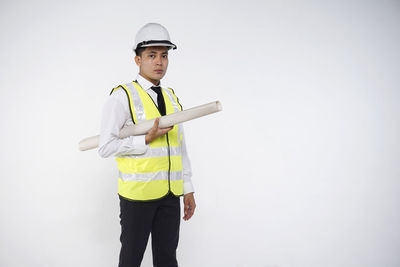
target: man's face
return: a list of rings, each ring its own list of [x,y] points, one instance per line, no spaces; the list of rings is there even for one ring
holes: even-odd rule
[[[136,64],[138,65],[140,70],[140,74],[145,78],[150,81],[154,84],[157,85],[162,78],[163,78],[166,73],[168,65],[168,51],[167,47],[157,46],[153,47],[148,47],[143,51],[141,56],[136,56],[135,59]]]

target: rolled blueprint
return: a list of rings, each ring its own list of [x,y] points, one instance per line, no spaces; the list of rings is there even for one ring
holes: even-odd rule
[[[159,128],[164,128],[168,127],[191,120],[214,113],[222,110],[222,106],[219,101],[215,101],[210,103],[198,106],[182,111],[174,113],[160,117]],[[129,136],[146,134],[152,127],[155,119],[152,119],[135,124],[124,128],[120,130],[119,137],[121,138],[125,138]],[[89,150],[98,147],[99,141],[99,135],[90,137],[84,139],[79,142],[79,150],[84,151]]]

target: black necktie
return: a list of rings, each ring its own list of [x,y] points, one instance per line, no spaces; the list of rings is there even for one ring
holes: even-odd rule
[[[166,115],[166,109],[164,99],[162,94],[161,87],[158,86],[154,86],[150,88],[156,93],[157,93],[157,102],[159,111],[162,116]]]

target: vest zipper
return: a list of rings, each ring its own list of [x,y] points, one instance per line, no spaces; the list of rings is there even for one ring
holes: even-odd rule
[[[171,192],[173,195],[173,192],[171,191],[170,178],[171,167],[170,150],[170,146],[169,142],[168,133],[166,133],[167,142],[168,148],[168,158],[169,162],[168,177],[168,192],[167,194]],[[154,105],[157,109],[160,115],[161,116],[162,116],[159,108],[154,101],[151,96],[147,93],[152,101]],[[164,102],[165,104],[165,99]],[[162,90],[161,91],[162,93]]]

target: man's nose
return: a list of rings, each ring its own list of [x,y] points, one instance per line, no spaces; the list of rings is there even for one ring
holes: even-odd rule
[[[158,65],[162,65],[162,58],[160,57],[156,57],[156,62],[154,62]]]

